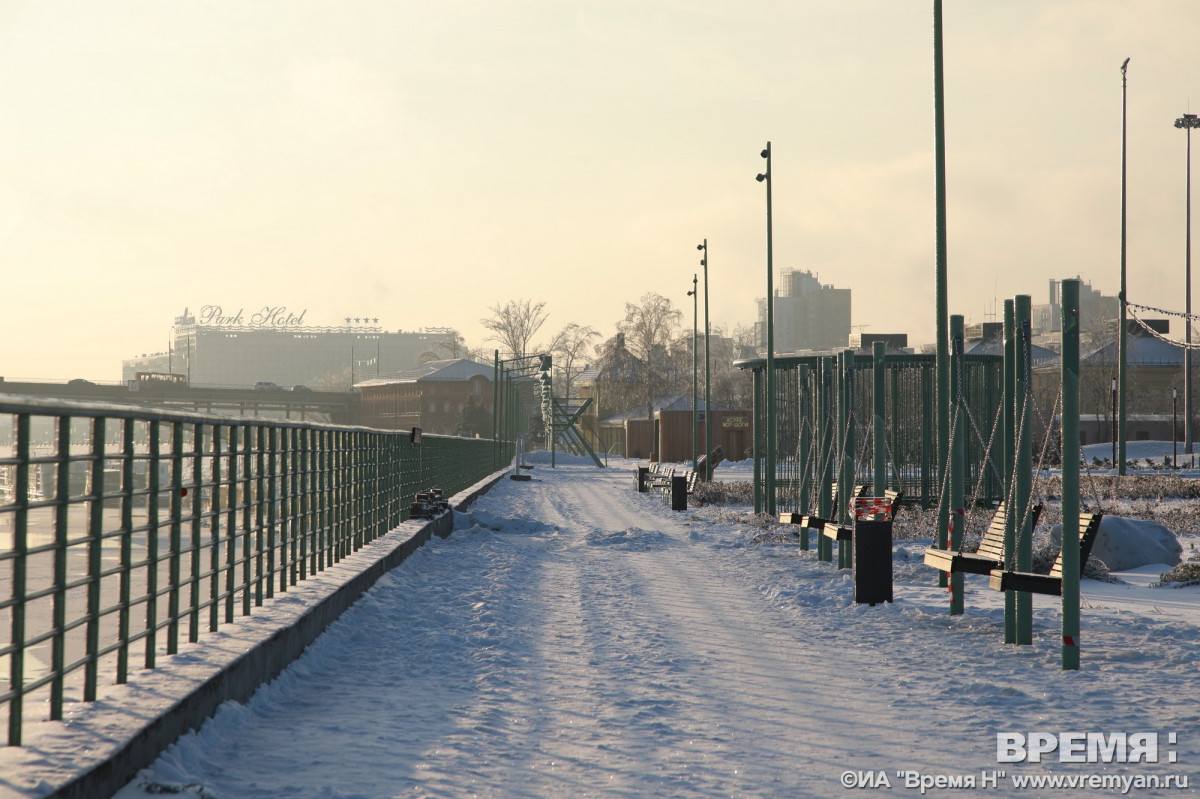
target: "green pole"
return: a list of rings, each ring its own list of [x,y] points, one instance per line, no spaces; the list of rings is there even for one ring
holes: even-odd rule
[[[1015,471],[1016,503],[1014,510],[1018,515],[1017,542],[1017,570],[1027,572],[1032,569],[1032,527],[1027,511],[1030,499],[1032,466],[1031,381],[1031,298],[1027,295],[1017,295],[1015,303],[1015,320],[1017,332],[1017,367],[1015,395],[1016,400],[1017,428],[1016,467]],[[1032,595],[1028,592],[1017,592],[1017,645],[1032,644]]]
[[[1079,349],[1079,280],[1063,280],[1062,285],[1062,422],[1062,647],[1061,653],[1063,670],[1078,670],[1080,663],[1079,637],[1080,633],[1080,588],[1079,511]]]
[[[873,494],[878,497],[882,496],[886,490],[887,480],[886,472],[887,468],[886,457],[887,448],[885,418],[886,409],[885,350],[883,341],[876,341],[873,345],[873,406],[874,410],[873,427]]]
[[[762,441],[764,434],[764,430],[766,411],[762,389],[763,379],[763,370],[757,368],[752,371],[754,402],[753,456],[754,476],[753,480],[754,492],[754,514],[759,514],[763,512]]]
[[[932,481],[936,478],[937,470],[931,461],[935,447],[933,426],[935,413],[933,407],[933,370],[930,363],[920,365],[921,406],[921,433],[922,437],[921,456],[921,475],[922,509],[929,509],[933,503]],[[939,572],[939,587],[945,588],[947,584],[945,572]]]
[[[698,355],[698,344],[699,340],[698,325],[698,277],[694,272],[693,279],[693,289],[689,293],[693,298],[693,326],[692,341],[693,369],[692,392],[692,468],[695,473],[698,468],[697,456],[698,444]]]
[[[946,230],[946,181],[942,17],[942,0],[934,0],[934,89],[935,123],[935,201],[936,271],[935,281],[936,347],[937,484],[938,498],[937,532],[939,548],[945,549],[948,541],[949,511],[948,497],[942,495],[946,484],[946,472],[949,456],[950,373],[948,345],[947,237]],[[945,587],[945,573],[938,580]]]
[[[952,340],[951,381],[955,411],[952,417],[953,431],[953,445],[951,450],[950,491],[950,521],[949,540],[951,548],[957,551],[962,548],[964,528],[964,496],[966,448],[965,443],[965,412],[963,392],[963,358],[964,320],[962,315],[951,315],[950,320],[950,336]],[[962,614],[964,610],[963,587],[963,573],[954,571],[950,578],[950,615]]]
[[[798,404],[799,432],[799,449],[798,456],[800,467],[800,511],[808,511],[812,506],[811,498],[812,490],[812,473],[810,463],[812,447],[812,423],[814,412],[811,397],[812,393],[810,368],[806,365],[799,365],[799,400]],[[804,551],[809,551],[809,529],[803,526],[800,531],[801,545]]]
[[[1127,289],[1126,276],[1126,203],[1127,193],[1126,170],[1126,72],[1129,58],[1121,65],[1121,106],[1122,124],[1121,147],[1121,232],[1120,283],[1121,323],[1119,341],[1119,400],[1118,415],[1119,423],[1117,472],[1120,477],[1126,474],[1127,400],[1127,317],[1126,294]]]
[[[832,505],[834,426],[831,422],[833,377],[833,357],[825,356],[819,359],[818,389],[817,394],[818,438],[818,462],[821,466],[821,472],[818,478],[818,517],[831,520]],[[818,560],[832,562],[832,542],[822,535],[818,535]]]
[[[711,417],[710,342],[709,294],[708,263],[709,258],[707,241],[706,237],[702,243],[704,255],[702,262],[704,278],[705,334],[704,332],[705,354],[704,369],[705,401],[705,453],[711,458],[713,447]],[[705,462],[710,464],[706,468],[706,477],[712,473],[712,465],[709,460]]]
[[[839,485],[839,516],[842,525],[849,526],[853,519],[853,501],[851,497],[855,475],[854,455],[856,446],[852,404],[853,400],[853,350],[844,350],[839,355],[839,429],[843,438],[843,446],[839,455],[840,472]],[[852,541],[839,541],[839,568],[849,568],[852,564]]]
[[[1004,552],[1007,565],[1014,564],[1016,539],[1015,480],[1016,420],[1016,376],[1015,309],[1013,300],[1007,298],[1004,302],[1004,364],[1003,385],[1004,407],[1003,468],[1004,482],[1002,494],[1008,504],[1004,532],[1005,537]],[[1004,591],[1004,643],[1015,644],[1017,640],[1016,629],[1016,591]]]
[[[767,258],[766,336],[766,408],[767,412],[765,477],[766,503],[766,512],[773,516],[776,512],[775,482],[776,478],[776,431],[777,423],[775,403],[774,339],[773,316],[773,253],[771,163],[771,144],[769,140],[760,155],[766,160],[766,171],[756,177],[760,182],[766,181],[767,236],[766,248]]]
[[[501,461],[500,447],[499,422],[500,400],[500,376],[499,353],[498,348],[494,353],[493,404],[492,433],[493,443],[493,471],[499,470]],[[419,418],[419,407],[418,409],[418,420]]]

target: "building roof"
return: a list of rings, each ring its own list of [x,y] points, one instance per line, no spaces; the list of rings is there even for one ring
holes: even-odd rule
[[[964,354],[1004,356],[1004,343],[1002,337],[991,337],[966,342]],[[1042,366],[1056,362],[1059,357],[1058,353],[1031,343],[1031,358],[1033,366]]]
[[[1183,346],[1149,335],[1129,335],[1126,340],[1126,363],[1132,366],[1153,366],[1183,368]],[[1114,341],[1097,350],[1093,353],[1081,359],[1081,365],[1090,366],[1100,366],[1118,363],[1119,342]]]
[[[452,382],[463,382],[475,377],[485,377],[490,381],[494,376],[494,366],[481,364],[468,359],[449,359],[427,362],[416,367],[402,371],[390,376],[382,376],[355,383],[355,387],[368,386],[376,386],[401,383],[447,381]]]
[[[651,403],[653,414],[662,411],[690,411],[692,407],[691,394],[685,394],[658,398]],[[600,424],[620,424],[627,420],[647,420],[644,406],[639,408],[632,408],[625,412],[613,415],[602,420]],[[708,407],[713,411],[724,411],[728,409],[713,403]],[[703,398],[699,398],[698,408],[703,409]]]

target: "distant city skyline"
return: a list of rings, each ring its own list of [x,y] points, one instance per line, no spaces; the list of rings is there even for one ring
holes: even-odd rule
[[[338,325],[346,318],[376,318],[387,331],[453,326],[471,347],[486,346],[488,307],[521,298],[547,302],[541,342],[572,321],[612,336],[627,304],[652,291],[671,299],[690,325],[692,274],[701,271],[695,244],[709,240],[711,322],[727,331],[754,324],[765,286],[765,206],[759,150],[772,141],[775,271],[803,270],[852,293],[855,332],[908,334],[911,347],[934,340],[932,3],[925,0],[802,0],[739,4],[709,0],[427,3],[362,0],[349,6],[321,0],[83,4],[49,0],[0,6],[0,108],[0,237],[7,275],[0,297],[0,375],[15,378],[115,380],[124,358],[165,349],[172,322],[185,306],[306,308],[305,324]],[[1128,57],[1128,260],[1130,301],[1183,311],[1185,134],[1172,125],[1200,92],[1200,62],[1194,57],[1200,6],[1192,0],[959,1],[945,7],[949,311],[980,323],[1018,292],[1043,303],[1049,280],[1079,276],[1107,295],[1119,291],[1121,64]]]

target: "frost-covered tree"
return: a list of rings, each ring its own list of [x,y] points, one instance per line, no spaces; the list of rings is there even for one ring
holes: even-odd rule
[[[548,315],[545,311],[545,301],[535,303],[528,299],[511,300],[503,305],[498,303],[489,308],[493,316],[481,320],[481,324],[493,333],[490,339],[499,343],[503,352],[514,358],[525,357],[529,352],[531,341],[546,321]]]

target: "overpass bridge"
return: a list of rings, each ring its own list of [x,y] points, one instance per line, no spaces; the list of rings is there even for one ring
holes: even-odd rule
[[[36,398],[125,404],[174,410],[303,421],[318,421],[347,425],[358,424],[360,420],[360,395],[356,392],[312,390],[260,390],[244,388],[181,385],[162,381],[103,383],[84,380],[58,381],[12,381],[0,377],[0,393]]]

